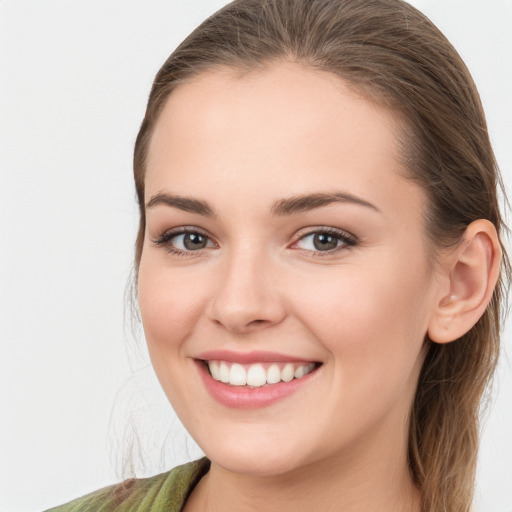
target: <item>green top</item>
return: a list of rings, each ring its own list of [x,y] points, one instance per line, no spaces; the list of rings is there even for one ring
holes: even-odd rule
[[[180,512],[193,488],[207,472],[210,466],[210,462],[206,457],[195,461],[179,466],[168,472],[142,479],[131,479],[115,485],[104,488],[65,504],[45,511],[48,512]]]

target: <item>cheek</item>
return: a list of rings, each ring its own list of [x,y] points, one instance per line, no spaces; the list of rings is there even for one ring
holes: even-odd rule
[[[182,419],[192,417],[186,422],[199,424],[202,420],[195,409],[189,407],[188,400],[190,393],[185,376],[190,370],[185,352],[185,342],[192,334],[200,318],[202,306],[201,288],[191,282],[183,271],[163,267],[153,260],[143,258],[139,269],[138,296],[142,321],[149,354],[153,367],[162,387],[170,402]]]
[[[172,350],[179,349],[180,341],[186,338],[197,322],[200,314],[202,299],[200,295],[200,289],[175,270],[163,270],[148,260],[142,259],[139,271],[138,288],[138,297],[144,331],[150,352]]]
[[[374,424],[384,417],[398,415],[401,422],[408,413],[417,383],[422,362],[422,348],[428,314],[427,303],[424,298],[426,280],[412,274],[408,276],[403,274],[400,281],[389,277],[396,273],[370,273],[368,265],[364,274],[351,273],[330,281],[328,285],[320,286],[317,281],[310,281],[306,290],[300,290],[301,303],[296,306],[303,311],[302,321],[329,353],[329,363],[326,367],[331,384],[329,415],[328,421],[340,431],[349,428],[351,432],[365,432],[369,425]],[[346,417],[352,418],[350,429],[346,424]]]
[[[429,312],[429,277],[427,271],[423,272],[421,264],[415,267],[418,271],[405,273],[393,257],[387,260],[381,258],[375,266],[367,264],[362,272],[354,268],[340,268],[339,272],[334,272],[329,280],[310,279],[297,290],[296,310],[302,321],[331,354],[332,358],[345,366],[344,373],[349,372],[355,376],[363,374],[402,369],[413,366],[421,348],[428,324]]]

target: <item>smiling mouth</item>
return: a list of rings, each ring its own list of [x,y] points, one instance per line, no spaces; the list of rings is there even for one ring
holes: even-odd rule
[[[204,362],[209,371],[211,377],[215,380],[232,386],[252,388],[256,388],[273,385],[283,382],[289,382],[296,379],[300,379],[313,371],[321,365],[321,363],[307,362],[294,362],[280,363],[276,362],[272,363],[266,362],[250,364],[242,364],[234,362],[215,360],[205,360]]]

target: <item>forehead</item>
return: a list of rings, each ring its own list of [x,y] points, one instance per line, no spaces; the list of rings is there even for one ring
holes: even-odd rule
[[[149,156],[153,158],[155,152],[181,136],[186,137],[191,130],[202,143],[237,133],[236,142],[242,147],[257,143],[259,139],[263,144],[266,136],[271,136],[273,140],[284,142],[287,136],[310,136],[312,142],[319,143],[321,138],[327,143],[337,138],[346,138],[352,134],[357,137],[357,126],[362,123],[373,126],[372,135],[387,136],[387,145],[392,152],[396,149],[396,135],[399,131],[398,118],[390,111],[366,100],[352,85],[333,74],[305,67],[299,63],[284,62],[273,64],[262,70],[243,71],[222,67],[204,72],[185,83],[178,85],[169,97],[157,121],[150,146]],[[345,121],[346,130],[340,131],[340,120]]]
[[[189,82],[178,86],[168,99],[157,123],[149,147],[146,180],[146,197],[168,187],[175,193],[189,195],[192,187],[196,195],[208,196],[222,191],[234,197],[249,193],[272,191],[276,197],[307,193],[311,189],[342,188],[359,195],[368,194],[400,193],[394,185],[411,186],[411,182],[404,179],[400,160],[399,121],[392,111],[376,105],[358,94],[354,88],[338,77],[322,71],[314,71],[295,63],[279,63],[262,70],[242,73],[229,69],[216,69],[202,73]]]

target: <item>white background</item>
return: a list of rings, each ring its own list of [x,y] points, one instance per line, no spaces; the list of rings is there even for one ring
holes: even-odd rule
[[[137,219],[131,173],[132,149],[154,73],[177,44],[208,15],[225,3],[221,0],[0,0],[0,512],[39,511],[122,479],[123,446],[133,442],[132,430],[138,431],[139,449],[149,461],[147,467],[136,466],[140,474],[156,473],[199,454],[171,413],[148,364],[143,341],[135,342],[123,318],[125,286],[129,278]],[[411,2],[432,18],[459,50],[473,74],[487,112],[491,137],[510,192],[512,188],[512,0],[418,0]],[[504,356],[500,366],[496,398],[484,432],[478,479],[478,509],[485,512],[512,511],[512,366]],[[504,338],[505,350],[510,354],[511,330]]]

